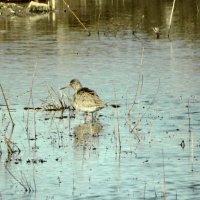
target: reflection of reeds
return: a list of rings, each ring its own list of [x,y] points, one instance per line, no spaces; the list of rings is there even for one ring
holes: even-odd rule
[[[30,107],[30,103],[32,102],[32,105],[34,109],[33,98],[33,93],[32,95],[33,91],[33,87],[36,74],[36,72],[37,62],[36,62],[34,67],[34,71],[32,77],[31,85],[30,89],[30,93],[28,101],[27,107]],[[26,131],[28,139],[28,140],[30,139],[29,126],[29,108],[27,112],[26,127]],[[35,111],[34,113],[34,119],[35,117]],[[35,128],[35,123],[34,126]]]
[[[154,103],[158,93],[160,85],[160,78],[159,81],[157,89],[155,95],[154,95],[152,100],[145,112],[144,112],[140,118],[131,130],[132,133],[136,128],[137,128],[139,124],[145,116],[147,112]]]
[[[131,126],[131,113],[134,112],[134,108],[136,101],[137,98],[138,108],[139,111],[140,109],[140,99],[143,86],[143,75],[139,74],[139,76],[137,86],[136,92],[131,106],[130,109],[128,105],[128,111],[127,115],[128,117],[126,121],[126,125],[128,122],[129,126],[129,131],[132,132],[133,132]],[[143,64],[144,52],[144,46],[141,51],[141,57],[139,66],[141,70]],[[140,141],[140,139],[138,135],[134,131],[134,133],[138,140],[139,143]],[[136,123],[137,125],[138,126],[140,122],[139,120],[140,116],[139,117],[138,115],[138,119]],[[140,115],[140,112],[138,112],[139,114]]]
[[[68,10],[77,20],[84,29],[84,30],[88,32],[88,36],[92,35],[91,34],[90,32],[81,21],[78,17],[72,10],[69,5],[70,4],[67,4],[65,0],[63,0],[63,1],[66,6]]]
[[[31,183],[29,183],[24,173],[21,172],[21,180],[14,175],[9,169],[6,164],[5,167],[5,168],[7,171],[16,182],[24,188],[25,192],[29,192],[29,193],[33,191],[34,191],[34,190],[31,185]]]
[[[190,97],[188,100],[188,105],[186,106],[188,110],[188,128],[189,136],[189,140],[190,154],[192,155],[190,155],[192,163],[192,171],[194,171],[194,159],[195,155],[194,157],[195,145],[195,136],[194,132],[192,132],[191,122],[190,109]],[[184,145],[186,144],[182,143],[181,144],[182,148],[184,148]]]
[[[164,156],[164,152],[162,149],[162,153],[163,165],[163,200],[166,200],[166,182],[165,169]]]
[[[19,147],[13,142],[12,143],[11,138],[14,128],[15,127],[12,127],[11,132],[8,138],[6,135],[7,135],[7,131],[9,124],[8,122],[8,124],[4,130],[5,132],[4,136],[4,140],[7,150],[8,155],[6,156],[8,157],[7,160],[8,161],[10,161],[13,154],[18,153],[18,155],[21,151]]]
[[[191,141],[191,123],[190,110],[190,99],[188,99],[188,106],[187,104],[188,112],[188,127],[189,137],[189,141]]]
[[[11,139],[14,129],[15,123],[13,121],[10,111],[7,100],[5,96],[5,94],[2,86],[0,83],[0,87],[5,101],[6,105],[9,115],[12,125],[11,131],[9,135],[10,136],[5,136],[8,135],[7,132],[8,128],[10,124],[10,121],[7,125],[4,130],[5,134],[4,135],[4,141],[7,148],[8,158],[7,160],[9,161],[12,159],[10,159],[13,154],[17,152],[19,153],[21,152],[19,148],[11,141]],[[15,150],[15,147],[17,147],[17,150]],[[2,119],[3,121],[3,118]]]
[[[2,85],[0,83],[0,87],[5,101],[6,105],[9,115],[10,119],[12,123],[13,128],[15,124],[14,124],[10,111],[6,98],[4,93]]]
[[[99,24],[101,13],[101,12],[100,10],[98,17],[97,26],[97,30],[98,38],[100,38]]]
[[[121,138],[120,134],[119,121],[119,116],[118,109],[116,110],[117,118],[117,124],[118,138],[118,144],[121,152]],[[115,99],[117,103],[116,93],[115,91]]]
[[[171,11],[169,23],[168,32],[168,39],[170,37],[170,33],[172,20],[174,9],[175,5],[175,1],[177,0],[173,0],[172,10]]]
[[[159,39],[160,37],[160,29],[157,27],[153,27],[152,29],[156,35],[156,39]]]
[[[114,132],[113,130],[115,140],[116,142],[116,147],[119,147],[117,148],[119,152],[119,156],[120,156],[121,150],[121,141],[120,130],[119,126],[120,128],[119,123],[119,116],[118,109],[116,109],[116,121],[117,125],[116,126],[118,127],[114,127]],[[117,101],[116,92],[114,89],[114,96],[116,103]],[[116,131],[117,129],[117,133],[116,135]]]

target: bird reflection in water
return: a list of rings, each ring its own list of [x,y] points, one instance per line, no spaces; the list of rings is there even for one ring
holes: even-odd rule
[[[74,128],[75,143],[78,144],[83,144],[89,142],[91,138],[96,137],[98,137],[100,133],[103,128],[103,127],[100,123],[99,121],[94,122],[90,122],[90,121],[83,124],[80,124]]]

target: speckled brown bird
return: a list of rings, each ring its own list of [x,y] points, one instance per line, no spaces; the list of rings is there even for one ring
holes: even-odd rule
[[[85,113],[85,117],[86,117],[86,113],[92,113],[92,120],[93,118],[93,113],[102,109],[108,105],[102,100],[99,97],[95,91],[90,89],[86,87],[82,87],[82,85],[78,79],[72,79],[68,85],[60,89],[63,89],[69,86],[74,89],[75,92],[73,96],[73,105],[75,109],[79,111],[83,111]]]

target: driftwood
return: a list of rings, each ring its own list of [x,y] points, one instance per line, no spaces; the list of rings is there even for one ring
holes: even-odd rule
[[[49,5],[45,3],[40,3],[33,1],[31,1],[28,6],[27,9],[29,12],[46,12],[50,11]]]

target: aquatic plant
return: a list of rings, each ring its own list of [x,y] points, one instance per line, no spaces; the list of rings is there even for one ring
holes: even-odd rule
[[[65,98],[66,94],[65,94],[61,92],[58,93],[52,86],[47,85],[48,95],[48,96],[45,100],[41,100],[43,101],[42,105],[42,109],[45,111],[64,111],[66,109],[71,109],[73,108],[69,105],[67,105]],[[70,99],[67,95],[67,97],[70,102]]]

